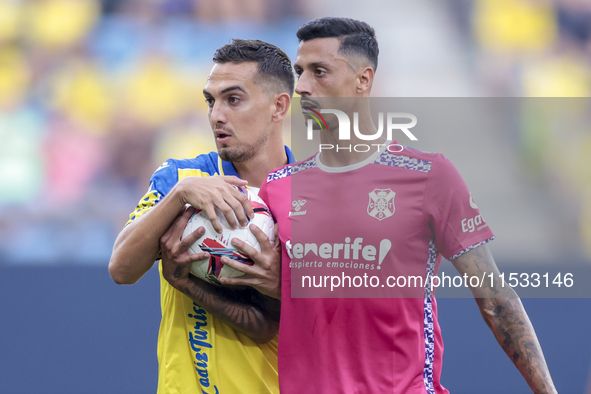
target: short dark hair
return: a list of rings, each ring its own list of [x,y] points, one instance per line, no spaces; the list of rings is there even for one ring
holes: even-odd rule
[[[299,28],[296,34],[299,42],[311,40],[317,38],[324,38],[335,37],[340,39],[341,43],[340,52],[344,54],[355,54],[362,55],[370,61],[375,72],[377,69],[379,49],[374,29],[365,22],[348,18],[324,17],[307,22]]]
[[[213,57],[213,61],[219,64],[232,63],[255,62],[258,66],[258,71],[261,76],[265,76],[273,78],[281,88],[281,90],[286,92],[293,97],[295,79],[290,59],[284,51],[274,45],[258,40],[232,39],[232,42],[217,49]]]

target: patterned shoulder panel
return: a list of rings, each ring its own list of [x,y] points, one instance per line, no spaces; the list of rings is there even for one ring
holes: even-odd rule
[[[291,169],[292,165],[287,165],[279,169],[268,174],[267,179],[268,183],[272,181],[287,177],[291,175],[292,167]]]
[[[279,169],[268,174],[267,182],[269,182],[287,177],[297,173],[304,170],[313,168],[317,167],[316,156],[314,156],[302,162],[289,165],[283,167]]]
[[[154,182],[150,182],[150,187],[146,194],[142,198],[139,202],[134,211],[129,215],[129,219],[125,225],[126,226],[144,214],[155,205],[160,202],[163,197],[154,187]]]
[[[316,168],[317,166],[317,155],[314,156],[300,163],[297,163],[293,165],[292,174],[309,169]]]
[[[429,173],[431,169],[432,161],[425,160],[409,156],[397,154],[390,153],[387,149],[373,162],[375,164],[384,165],[408,169],[418,171]]]

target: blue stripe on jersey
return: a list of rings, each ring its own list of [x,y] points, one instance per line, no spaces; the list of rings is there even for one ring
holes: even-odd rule
[[[150,186],[148,191],[140,200],[134,211],[130,214],[130,218],[126,226],[161,201],[179,181],[179,173],[186,175],[188,170],[193,176],[197,171],[207,176],[219,175],[221,173],[238,177],[238,173],[232,163],[221,160],[217,152],[212,152],[189,159],[168,159],[154,172],[150,180]],[[285,145],[285,151],[291,165],[295,160],[289,148]]]
[[[239,177],[238,174],[233,165],[233,163],[227,161],[221,160],[223,174],[224,176],[228,176],[232,175],[238,177]]]
[[[429,246],[429,255],[427,263],[427,272],[425,284],[424,303],[424,329],[425,351],[425,362],[423,372],[423,377],[426,390],[428,394],[435,394],[433,383],[434,342],[434,331],[432,303],[431,282],[433,277],[437,253],[437,249],[435,245],[435,240],[431,239]]]
[[[430,161],[414,158],[402,155],[395,155],[390,152],[386,150],[372,163],[377,164],[385,165],[419,171],[429,173],[431,168],[432,162]]]
[[[296,161],[296,160],[293,154],[290,149],[286,146],[285,147],[286,152],[288,159],[288,163],[291,164],[295,163]]]
[[[178,170],[194,169],[199,170],[211,176],[218,175],[234,176],[239,177],[233,163],[226,161],[220,159],[217,152],[211,152],[207,154],[203,154],[191,159],[168,159],[153,175],[151,179],[155,189],[164,197],[178,181]],[[290,164],[295,162],[294,156],[288,147],[285,145],[285,151]],[[221,168],[219,162],[221,162]]]

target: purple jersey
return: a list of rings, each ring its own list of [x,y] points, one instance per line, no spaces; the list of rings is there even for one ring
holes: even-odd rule
[[[440,382],[443,347],[437,316],[437,306],[428,280],[438,273],[441,256],[452,259],[493,238],[493,233],[484,221],[463,180],[453,165],[444,156],[405,148],[398,152],[400,144],[395,149],[378,152],[359,164],[338,168],[324,166],[317,155],[305,161],[283,167],[270,173],[259,194],[268,205],[277,221],[282,248],[282,304],[279,340],[279,381],[282,394],[301,393],[448,393]],[[388,278],[402,278],[415,281],[404,288],[385,286]],[[342,286],[334,288],[324,278],[338,276]],[[375,277],[376,283],[367,283],[367,277]]]

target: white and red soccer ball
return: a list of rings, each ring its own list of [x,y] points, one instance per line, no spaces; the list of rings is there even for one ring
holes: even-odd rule
[[[261,250],[258,240],[248,227],[239,227],[234,230],[230,228],[226,219],[220,210],[216,208],[217,217],[223,229],[222,235],[216,232],[204,211],[197,210],[190,219],[184,231],[182,238],[184,238],[201,226],[205,228],[205,234],[194,243],[189,249],[189,253],[197,253],[203,251],[210,253],[210,259],[193,262],[190,271],[196,276],[204,279],[211,283],[220,284],[218,278],[223,277],[238,277],[245,274],[221,263],[221,257],[226,256],[243,264],[250,265],[254,264],[253,260],[247,255],[235,249],[231,243],[233,238],[237,238],[249,244],[259,251]],[[263,200],[250,190],[244,187],[237,188],[248,197],[254,211],[254,218],[249,220],[249,226],[252,222],[267,235],[271,243],[274,241],[274,221],[271,213]]]

